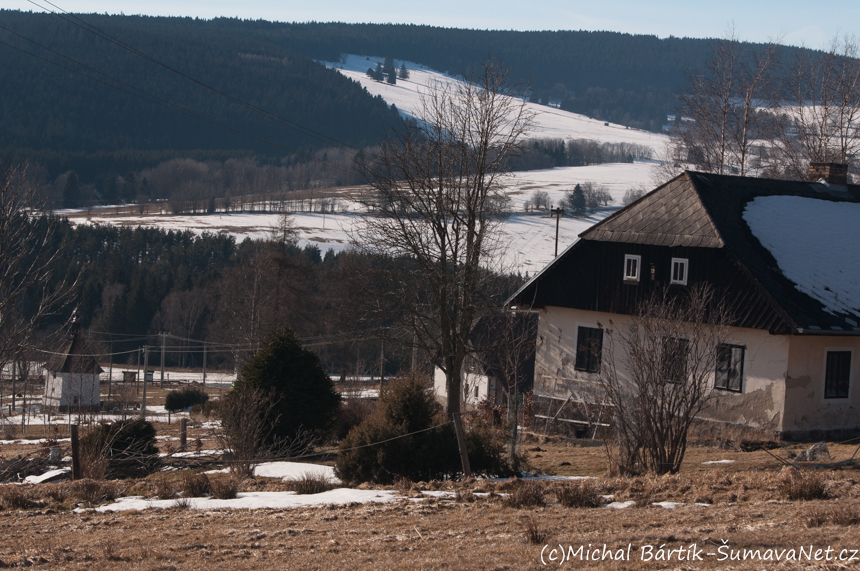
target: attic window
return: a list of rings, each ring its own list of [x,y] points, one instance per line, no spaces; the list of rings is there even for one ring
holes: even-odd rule
[[[638,255],[625,255],[624,264],[624,281],[631,282],[639,282],[640,280],[641,257]]]
[[[672,258],[672,267],[670,284],[687,285],[688,271],[688,259],[684,258]]]

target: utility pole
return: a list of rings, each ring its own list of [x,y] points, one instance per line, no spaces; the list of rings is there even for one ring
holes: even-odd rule
[[[109,391],[108,398],[110,400],[112,393],[112,365],[113,365],[112,361],[113,357],[112,344],[112,336],[111,334],[109,348],[110,356],[109,372],[108,387]]]
[[[163,390],[164,387],[164,379],[165,351],[165,347],[166,335],[163,331],[161,334],[162,339],[161,350],[160,386]]]
[[[380,375],[379,396],[381,397],[383,387],[384,383],[384,336],[381,341],[380,366]]]
[[[558,253],[559,222],[560,216],[564,216],[564,207],[556,208],[551,209],[551,214],[554,214],[556,217],[556,224],[555,247],[555,252],[554,257],[557,257]]]
[[[148,355],[149,349],[148,345],[143,347],[144,355],[143,378],[143,392],[141,408],[141,418],[145,420],[146,418],[147,380]]]
[[[203,385],[205,388],[206,382],[206,375],[207,353],[207,349],[206,344],[204,341],[203,348]]]

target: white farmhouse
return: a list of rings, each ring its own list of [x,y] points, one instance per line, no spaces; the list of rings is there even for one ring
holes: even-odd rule
[[[100,405],[99,375],[104,371],[89,351],[80,333],[81,327],[75,314],[68,335],[61,349],[50,357],[45,364],[45,407],[61,411],[92,410],[98,409]]]
[[[534,395],[536,408],[543,405],[546,417],[577,410],[577,404],[592,390],[606,358],[623,365],[623,355],[605,344],[604,331],[610,324],[623,327],[642,300],[664,289],[677,297],[696,284],[709,284],[734,317],[710,380],[714,397],[701,419],[760,428],[782,437],[811,438],[857,434],[860,430],[860,186],[849,184],[845,165],[812,164],[809,182],[775,180],[686,172],[589,229],[508,301],[508,308],[539,313]]]

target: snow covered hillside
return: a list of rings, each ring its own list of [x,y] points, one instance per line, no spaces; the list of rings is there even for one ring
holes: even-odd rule
[[[542,268],[553,259],[555,239],[555,218],[545,213],[524,213],[523,203],[537,190],[547,192],[554,205],[558,205],[575,184],[589,181],[604,186],[612,196],[613,203],[589,216],[581,218],[561,218],[559,232],[559,253],[572,243],[576,236],[620,207],[625,192],[630,188],[641,187],[649,180],[652,164],[644,162],[607,164],[584,167],[567,167],[513,173],[506,182],[511,199],[512,214],[502,225],[501,251],[503,267],[531,275]],[[57,213],[69,217],[72,224],[99,223],[126,226],[142,226],[178,230],[189,230],[197,234],[205,232],[232,234],[240,241],[246,237],[257,239],[268,238],[278,221],[279,214],[255,213],[242,213],[199,215],[179,215],[115,216],[112,208],[92,210],[88,218],[83,211],[65,210]],[[353,229],[363,214],[356,204],[348,199],[355,189],[340,189],[344,197],[345,211],[327,214],[304,212],[294,213],[295,226],[300,236],[300,246],[316,244],[324,254],[329,249],[341,251],[349,247]]]
[[[560,219],[558,249],[561,253],[582,232],[620,207],[625,193],[631,188],[650,189],[653,162],[643,161],[631,163],[602,164],[583,167],[566,167],[512,173],[505,181],[511,200],[512,215],[502,225],[500,258],[493,266],[532,275],[553,260],[555,246],[555,218],[545,213],[526,213],[523,203],[536,191],[546,192],[554,205],[560,205],[566,193],[578,183],[591,182],[608,190],[613,200],[610,206],[599,209],[587,217]],[[74,223],[103,223],[127,226],[145,226],[196,232],[228,233],[240,240],[245,238],[262,239],[269,237],[278,220],[278,214],[244,213],[201,215],[112,215],[112,208],[93,209],[86,217],[79,211],[59,211]],[[659,156],[668,139],[666,136],[593,120],[583,116],[532,103],[528,106],[536,115],[536,124],[528,136],[573,139],[588,139],[604,143],[631,143],[648,146]],[[412,113],[419,107],[421,94],[433,88],[434,81],[443,82],[458,80],[414,63],[406,62],[411,78],[392,85],[375,81],[366,75],[367,68],[375,68],[380,58],[349,55],[341,62],[326,64],[359,82],[372,94],[380,96],[406,114]],[[329,249],[339,252],[349,247],[357,223],[364,214],[354,198],[363,189],[354,187],[330,190],[332,196],[339,196],[340,207],[336,213],[299,212],[294,214],[295,225],[299,233],[301,246],[316,244],[324,254]],[[397,68],[404,62],[396,61]]]
[[[588,139],[603,143],[631,143],[651,147],[654,151],[655,156],[661,156],[662,150],[668,140],[667,136],[642,130],[632,129],[619,125],[591,119],[585,116],[538,104],[528,103],[528,108],[536,114],[535,126],[526,136],[537,138]],[[444,74],[417,63],[394,60],[397,70],[404,62],[411,76],[406,80],[398,79],[395,85],[376,81],[366,75],[367,69],[376,67],[377,63],[383,63],[384,58],[369,56],[346,55],[343,62],[323,62],[328,66],[357,81],[373,95],[380,95],[387,103],[395,105],[402,114],[413,115],[419,106],[421,93],[429,93],[434,82],[458,81]]]

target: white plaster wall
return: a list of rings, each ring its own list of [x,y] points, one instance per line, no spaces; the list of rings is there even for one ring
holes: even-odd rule
[[[786,417],[785,430],[792,431],[827,430],[837,428],[860,428],[860,345],[860,338],[855,337],[823,336],[794,336],[791,340],[791,355],[788,368]],[[847,350],[852,352],[849,382],[849,397],[845,399],[824,399],[824,384],[826,365],[826,354],[828,350],[843,351]]]
[[[74,397],[79,397],[81,406],[99,406],[100,400],[99,375],[68,373],[57,373],[55,378],[54,374],[45,370],[44,374],[46,379],[45,396],[45,405],[50,406],[75,406]]]
[[[738,423],[777,431],[782,429],[786,374],[788,367],[789,337],[771,335],[766,331],[744,328],[729,328],[727,342],[745,346],[744,381],[742,394],[715,390],[711,406],[700,416],[725,422]],[[597,375],[574,370],[577,328],[581,326],[590,327],[615,328],[622,327],[631,321],[629,316],[555,307],[541,309],[538,330],[535,381],[535,394],[539,396],[551,396],[567,398],[571,393],[585,399],[599,392],[596,385]],[[622,348],[616,347],[618,372],[622,377],[627,376],[624,370]],[[607,363],[609,346],[604,335],[603,364]]]
[[[468,372],[464,372],[462,376],[463,382],[463,395],[461,395],[461,404],[465,407],[473,407],[482,401],[487,398],[496,399],[494,383],[485,375]],[[447,403],[447,393],[446,378],[444,373],[440,368],[434,367],[434,395],[437,401],[443,404]],[[475,390],[477,386],[477,396]]]

